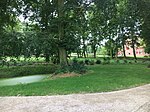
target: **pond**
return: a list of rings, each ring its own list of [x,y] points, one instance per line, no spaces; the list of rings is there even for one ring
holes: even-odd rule
[[[20,84],[24,84],[36,82],[40,81],[47,77],[49,75],[35,75],[33,76],[27,76],[14,78],[4,79],[0,79],[0,86],[7,86]]]

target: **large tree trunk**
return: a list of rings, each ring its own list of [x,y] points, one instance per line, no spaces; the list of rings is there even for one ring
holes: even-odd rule
[[[85,59],[86,57],[87,59],[86,52],[86,46],[84,42],[83,45],[83,53],[82,53]]]
[[[60,46],[59,46],[58,50],[59,48],[59,53],[60,63],[67,65],[67,56],[66,49],[64,47]],[[64,0],[58,0],[58,16],[59,18],[63,18],[64,14],[63,7],[64,9]],[[63,40],[64,36],[64,25],[63,21],[59,21],[58,26],[59,40],[59,41]]]
[[[66,64],[67,66],[67,54],[65,49],[60,47],[59,48],[59,53],[60,63],[62,64]]]

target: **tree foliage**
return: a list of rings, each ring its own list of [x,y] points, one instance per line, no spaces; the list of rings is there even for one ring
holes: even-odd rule
[[[103,40],[106,41],[105,45],[107,49],[109,55],[113,58],[117,53],[119,48],[125,50],[124,46],[129,38],[132,42],[132,47],[134,52],[134,56],[136,60],[135,48],[137,43],[137,38],[143,38],[145,43],[146,52],[150,53],[150,38],[149,34],[150,26],[150,1],[148,0],[14,0],[1,0],[0,3],[0,49],[0,57],[11,56],[17,57],[22,56],[29,57],[35,55],[37,58],[43,54],[46,59],[46,61],[50,61],[50,57],[59,57],[59,60],[67,63],[67,55],[72,52],[76,52],[80,55],[87,57],[88,50],[89,46],[92,50],[94,57],[96,57],[96,53],[98,48],[102,45]],[[20,15],[23,18],[22,23],[19,19]],[[124,51],[124,56],[126,56],[125,53]]]

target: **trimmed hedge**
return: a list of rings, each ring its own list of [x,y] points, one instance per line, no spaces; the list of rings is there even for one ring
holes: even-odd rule
[[[51,74],[53,73],[57,70],[58,66],[56,65],[51,64],[53,65],[48,64],[50,65],[37,65],[23,66],[19,66],[8,68],[0,68],[0,78],[9,78],[13,77],[26,76],[32,75],[45,74]]]

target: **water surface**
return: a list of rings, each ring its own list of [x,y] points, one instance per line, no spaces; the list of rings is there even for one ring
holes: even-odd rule
[[[35,75],[33,76],[27,76],[14,78],[4,79],[0,79],[0,86],[7,86],[20,84],[24,84],[36,82],[40,81],[47,77],[47,75]]]

